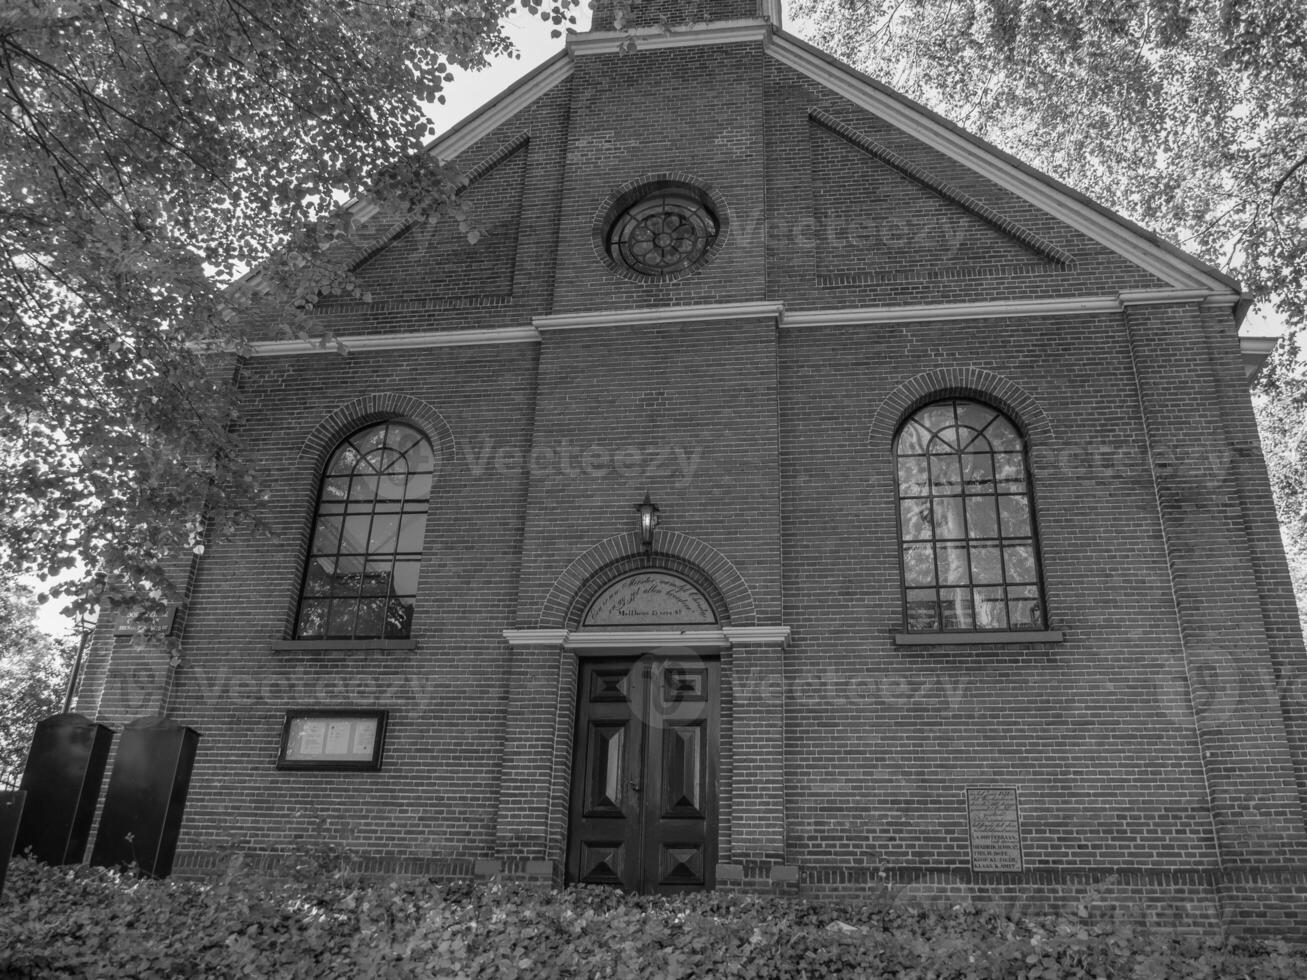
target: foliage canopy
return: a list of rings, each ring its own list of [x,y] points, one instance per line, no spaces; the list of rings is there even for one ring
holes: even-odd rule
[[[457,211],[458,171],[419,151],[431,128],[420,103],[440,99],[453,67],[474,68],[510,49],[500,18],[519,8],[564,28],[578,0],[368,0],[216,0],[11,0],[0,9],[0,470],[0,566],[51,575],[80,563],[112,573],[108,600],[141,595],[159,605],[170,594],[168,567],[202,545],[206,521],[221,524],[248,511],[260,492],[233,436],[230,369],[215,369],[204,352],[239,349],[252,318],[298,333],[315,297],[355,288],[347,272],[334,266],[326,249],[350,231],[350,213],[337,210],[339,201],[368,193],[403,213],[428,216]],[[262,270],[256,288],[236,278],[256,265]],[[76,597],[83,584],[62,587]]]

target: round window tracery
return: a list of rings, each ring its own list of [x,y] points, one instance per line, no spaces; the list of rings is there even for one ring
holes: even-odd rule
[[[649,281],[667,281],[692,272],[711,258],[721,244],[725,223],[710,193],[692,183],[663,179],[657,181],[646,179],[611,201],[611,206],[604,209],[596,223],[596,242],[606,263],[615,271],[630,279]]]
[[[705,205],[684,193],[662,192],[641,200],[619,215],[609,234],[609,253],[616,260],[642,275],[661,277],[687,270],[701,260],[716,237],[717,221]]]

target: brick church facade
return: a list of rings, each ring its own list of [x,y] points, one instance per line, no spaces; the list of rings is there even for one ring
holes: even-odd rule
[[[820,896],[881,894],[887,885],[919,900],[1013,902],[1037,909],[1098,902],[1165,908],[1188,921],[1303,930],[1307,874],[1307,714],[1300,690],[1303,643],[1249,400],[1237,331],[1247,300],[1230,279],[784,32],[771,0],[716,0],[693,25],[591,31],[433,144],[470,177],[463,201],[485,234],[473,245],[449,225],[401,227],[363,204],[355,270],[371,301],[323,303],[319,320],[344,349],[267,338],[237,365],[242,435],[271,488],[263,533],[213,543],[186,573],[190,597],[175,621],[180,657],[102,630],[93,645],[77,709],[109,725],[162,713],[200,733],[174,871],[203,874],[230,845],[271,859],[299,840],[344,842],[372,871],[607,883],[640,891],[715,888]]]

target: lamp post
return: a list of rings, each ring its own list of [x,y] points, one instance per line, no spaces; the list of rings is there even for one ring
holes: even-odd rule
[[[658,515],[660,510],[657,505],[653,503],[647,491],[643,501],[635,506],[639,516],[641,538],[647,555],[651,555],[652,551],[653,533],[659,522]]]

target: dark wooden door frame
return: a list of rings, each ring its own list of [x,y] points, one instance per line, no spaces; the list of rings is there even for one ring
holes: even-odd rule
[[[630,891],[667,892],[713,888],[717,854],[721,663],[717,657],[632,651],[584,658],[578,664],[575,708],[571,791],[569,795],[566,870],[568,880],[616,885]]]

